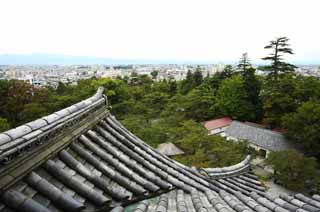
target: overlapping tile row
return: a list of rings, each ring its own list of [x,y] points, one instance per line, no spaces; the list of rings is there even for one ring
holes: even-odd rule
[[[218,168],[220,167],[214,168],[202,168],[199,170],[201,174],[202,174],[206,175],[212,179],[217,179],[222,178],[231,177],[235,175],[239,175],[239,173],[244,173],[248,172],[249,169],[250,171],[250,163],[251,157],[249,154],[244,160],[239,163],[238,164],[226,167],[224,167]]]
[[[320,197],[316,195],[312,198],[299,194],[291,197],[282,195],[278,196],[270,195],[265,189],[256,176],[250,172],[248,158],[239,164],[225,168],[207,169],[205,175],[197,170],[183,165],[157,152],[130,132],[113,116],[109,114],[91,129],[80,135],[77,140],[73,141],[62,150],[45,161],[0,195],[0,211],[111,211],[115,212],[128,211],[199,211],[203,212],[210,211],[226,212],[230,211],[245,212],[254,211],[265,212],[270,211],[283,212],[288,211],[307,212],[320,211]],[[210,178],[210,173],[214,173],[214,177]]]
[[[273,195],[269,193],[258,194],[253,192],[248,195],[246,195],[240,192],[230,193],[223,190],[219,192],[212,191],[202,192],[196,191],[192,193],[187,193],[182,190],[173,190],[168,193],[151,199],[145,200],[134,205],[127,206],[123,211],[132,212],[130,211],[141,212],[145,212],[149,211],[154,212],[172,212],[176,211],[181,212],[207,212],[211,211],[216,212],[251,212],[255,211],[260,212],[287,212],[291,211],[300,212],[316,212],[320,210],[319,205],[320,202],[316,198],[320,196],[315,195],[311,198],[301,194],[297,194],[293,196],[279,195]]]
[[[92,112],[97,108],[103,105],[107,104],[106,100],[103,96],[103,87],[100,87],[95,95],[85,100],[47,116],[41,118],[18,127],[7,131],[0,134],[0,167],[4,164],[20,156],[25,154],[37,146],[47,142],[49,139],[58,134],[66,128],[70,127],[81,120],[85,118],[88,114]]]

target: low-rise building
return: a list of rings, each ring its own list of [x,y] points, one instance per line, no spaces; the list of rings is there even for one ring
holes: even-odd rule
[[[222,118],[216,119],[208,121],[207,120],[204,124],[205,128],[209,131],[209,135],[214,135],[219,134],[223,136],[224,134],[224,132],[228,126],[232,123],[232,119],[228,117],[224,117]]]
[[[250,146],[260,153],[261,156],[267,157],[271,151],[277,151],[286,150],[292,148],[288,141],[283,134],[278,132],[251,125],[246,124],[238,121],[233,121],[230,125],[225,131],[225,136],[226,134],[227,139],[236,141],[241,140],[247,140]]]

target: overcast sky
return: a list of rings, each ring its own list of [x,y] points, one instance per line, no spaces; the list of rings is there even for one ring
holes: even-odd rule
[[[291,61],[320,63],[320,0],[176,0],[86,0],[0,0],[0,54],[29,54],[33,53],[60,54],[80,56],[91,56],[109,58],[172,60],[225,61],[237,61],[243,52],[248,52],[250,58],[257,61],[269,52],[262,48],[272,39],[279,36],[288,36],[296,55],[288,57]]]

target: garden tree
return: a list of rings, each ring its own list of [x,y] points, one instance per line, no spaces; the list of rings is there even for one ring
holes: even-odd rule
[[[156,79],[158,75],[158,71],[152,71],[151,73],[152,79]]]
[[[5,116],[4,117],[8,120],[10,120],[10,124],[13,128],[14,127],[20,124],[23,120],[21,120],[20,116],[25,104],[31,103],[34,92],[34,91],[33,87],[29,84],[25,82],[16,80],[12,80],[11,82],[10,80],[10,85],[7,91],[7,96],[4,103],[4,111]]]
[[[158,115],[164,108],[168,101],[169,95],[164,93],[158,92],[152,92],[154,93],[147,94],[143,97],[142,102],[154,112],[152,115],[154,117],[158,116]]]
[[[227,141],[223,138],[219,137],[209,136],[207,130],[200,124],[192,120],[188,120],[183,122],[175,130],[171,130],[173,135],[172,140],[177,146],[184,150],[186,154],[179,156],[173,158],[189,166],[202,167],[207,167],[228,166],[232,165],[243,160],[247,152],[247,144],[242,142],[236,143]]]
[[[254,109],[255,118],[257,119],[261,118],[262,114],[262,104],[260,96],[260,91],[261,87],[260,83],[255,74],[255,69],[251,66],[249,58],[247,53],[244,53],[241,58],[239,62],[238,67],[240,70],[240,75],[241,75],[244,82],[244,86],[247,94],[247,101],[250,102]]]
[[[168,141],[170,135],[169,130],[170,128],[166,125],[169,123],[167,120],[159,119],[156,120],[151,122],[145,119],[145,116],[140,114],[135,115],[129,114],[121,122],[129,129],[133,132],[140,138],[141,138],[146,141],[150,145],[154,147],[156,147],[160,144]]]
[[[244,87],[246,91],[247,95],[247,100],[254,108],[255,120],[259,120],[262,118],[263,110],[262,106],[263,107],[261,98],[260,94],[261,88],[261,82],[260,82],[255,74],[255,69],[251,67],[252,68],[248,68],[245,72],[242,73],[242,78],[244,82]]]
[[[188,154],[194,154],[197,149],[201,149],[204,146],[206,146],[205,142],[209,142],[207,135],[208,134],[207,130],[198,123],[192,120],[189,120],[182,122],[182,124],[172,131],[173,135],[172,140],[174,142]]]
[[[286,37],[279,37],[274,40],[270,41],[269,45],[268,45],[263,48],[267,49],[271,49],[272,51],[269,55],[261,59],[271,61],[271,65],[265,67],[265,70],[270,71],[269,77],[272,79],[277,80],[279,75],[284,73],[293,72],[296,67],[297,66],[295,66],[284,61],[283,55],[288,54],[294,54],[293,51],[288,43],[289,39]]]
[[[34,88],[34,92],[32,98],[32,103],[38,103],[42,105],[42,104],[46,104],[47,103],[49,98],[50,98],[49,95],[51,95],[51,91],[45,88]]]
[[[6,117],[7,112],[6,105],[7,100],[8,96],[8,92],[11,82],[6,80],[0,80],[0,98],[1,96],[0,101],[0,116],[5,117]]]
[[[295,101],[300,105],[304,102],[311,100],[319,100],[320,98],[320,80],[317,78],[312,76],[304,77],[306,76],[297,75],[299,76],[295,76],[295,90],[293,94],[294,98],[295,96]]]
[[[65,94],[68,90],[67,86],[62,82],[58,82],[58,85],[56,90],[57,94],[61,95]]]
[[[296,88],[296,80],[294,76],[287,74],[280,79],[282,80],[275,81],[271,85],[268,81],[264,81],[264,82],[261,94],[263,103],[263,121],[265,124],[269,124],[272,128],[277,127],[281,127],[282,118],[285,114],[294,112],[299,105],[294,95]]]
[[[289,139],[296,142],[308,155],[315,156],[320,160],[320,151],[319,153],[320,145],[320,102],[313,101],[309,101],[304,103],[298,108],[296,112],[288,114],[283,117],[283,124],[288,130],[287,135]]]
[[[293,150],[285,150],[287,151],[271,152],[268,157],[267,163],[273,167],[274,171],[274,177],[276,182],[282,184],[287,188],[296,191],[303,192],[312,188],[312,192],[320,192],[319,181],[319,176],[317,173],[316,165],[317,166],[315,158],[309,158],[303,157],[303,155]]]
[[[147,74],[143,74],[138,76],[138,81],[139,85],[149,86],[147,87],[150,88],[150,86],[153,82],[153,81]]]
[[[216,104],[218,110],[222,116],[229,116],[234,119],[246,121],[245,120],[255,120],[254,107],[248,100],[248,94],[246,91],[243,79],[239,76],[235,75],[236,76],[226,79],[222,82],[220,87],[217,93]]]
[[[73,92],[72,90],[73,95],[75,95],[80,99],[84,99],[90,96],[95,93],[98,85],[97,84],[99,83],[94,83],[100,81],[105,81],[102,79],[82,79],[84,80],[79,80],[76,87],[77,87],[76,91],[73,86]],[[101,82],[102,87],[103,86],[103,82]]]
[[[210,119],[216,116],[215,105],[215,97],[211,94],[213,94],[212,90],[209,88],[201,87],[194,89],[188,93],[182,105],[184,109],[184,114],[185,118],[190,119],[192,119],[198,121],[203,121],[209,119]]]
[[[138,83],[138,73],[134,71],[132,72],[131,73],[129,81],[129,84],[132,85],[137,85]]]
[[[1,118],[0,116],[0,133],[6,131],[10,129],[10,126],[8,122],[5,118]]]
[[[232,66],[228,65],[220,72],[217,72],[211,77],[205,79],[203,83],[206,86],[210,86],[213,90],[213,94],[216,94],[216,92],[219,88],[221,84],[221,82],[225,79],[230,78],[234,73]]]
[[[25,122],[33,121],[34,120],[42,117],[49,114],[46,108],[42,105],[38,103],[30,103],[25,105],[20,115],[22,121],[23,120],[21,124],[22,124]]]
[[[186,94],[191,90],[194,88],[194,81],[193,72],[192,74],[191,70],[188,70],[186,77],[186,79],[182,80],[181,83],[181,88],[180,90],[182,94]]]
[[[170,96],[174,96],[177,92],[178,86],[176,80],[169,80],[168,85],[169,83],[169,94]]]
[[[196,70],[193,74],[193,76],[194,86],[196,87],[202,84],[203,80],[203,77],[200,66],[197,66]]]
[[[152,84],[151,89],[152,92],[160,92],[170,94],[170,86],[168,81],[166,80],[160,80],[162,81],[155,82]],[[148,90],[147,93],[150,93],[150,90]]]
[[[238,66],[237,66],[241,73],[245,73],[246,71],[247,70],[253,66],[250,63],[250,59],[249,61],[248,55],[247,53],[243,53],[240,59]]]
[[[230,65],[226,65],[223,70],[222,72],[217,72],[220,73],[220,79],[222,80],[232,77],[234,73],[234,70],[232,66]]]
[[[179,93],[178,94],[170,98],[166,106],[162,112],[160,113],[161,118],[171,118],[170,122],[175,124],[170,126],[175,126],[179,124],[179,122],[181,122],[186,119],[185,107],[185,103],[187,100],[187,96],[186,96]]]

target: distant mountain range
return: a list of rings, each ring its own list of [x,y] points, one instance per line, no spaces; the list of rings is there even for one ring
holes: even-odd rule
[[[53,54],[4,54],[0,56],[0,65],[85,65],[104,64],[109,65],[116,64],[114,65],[123,64],[182,64],[209,64],[214,62],[204,61],[199,61],[177,60],[160,60],[138,59],[121,59],[101,58],[95,57],[77,56],[73,56]]]

